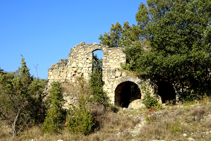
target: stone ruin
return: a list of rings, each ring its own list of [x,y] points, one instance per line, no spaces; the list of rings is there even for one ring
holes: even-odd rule
[[[97,50],[103,50],[103,61],[102,72],[104,84],[103,88],[109,98],[111,103],[123,107],[127,107],[136,108],[142,105],[140,100],[143,99],[144,95],[147,91],[152,95],[155,94],[153,86],[150,81],[144,80],[137,76],[121,69],[120,63],[126,63],[126,56],[124,52],[123,54],[122,48],[119,47],[111,48],[98,43],[90,44],[85,44],[85,42],[81,42],[81,43],[74,46],[70,51],[68,55],[69,59],[61,59],[57,64],[53,64],[51,68],[48,68],[48,78],[50,83],[54,81],[58,81],[62,83],[69,82],[75,84],[77,81],[77,77],[83,75],[85,80],[88,81],[92,72],[92,66],[93,52]],[[66,94],[65,99],[71,103],[71,99],[75,99],[70,94]],[[158,94],[159,101],[162,102],[161,98]]]

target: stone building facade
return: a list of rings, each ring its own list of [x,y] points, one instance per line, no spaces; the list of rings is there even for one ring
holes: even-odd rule
[[[110,48],[101,44],[97,43],[91,44],[85,44],[85,42],[81,42],[81,43],[76,45],[71,49],[69,55],[68,53],[69,59],[61,59],[57,64],[53,64],[51,68],[48,68],[48,74],[49,84],[53,81],[58,81],[64,83],[67,81],[72,83],[76,83],[77,77],[84,76],[84,79],[88,81],[92,72],[92,66],[93,52],[97,50],[103,50],[103,65],[102,70],[104,85],[103,89],[107,94],[111,102],[116,105],[124,107],[130,107],[130,105],[134,105],[134,101],[140,105],[140,99],[142,99],[147,90],[152,94],[154,94],[154,90],[152,86],[149,81],[144,81],[137,76],[125,71],[121,69],[120,63],[125,63],[126,57],[121,48],[118,47],[114,48]],[[133,92],[130,91],[131,88],[133,88]]]

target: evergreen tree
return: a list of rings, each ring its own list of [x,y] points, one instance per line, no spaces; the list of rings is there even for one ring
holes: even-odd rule
[[[140,75],[147,77],[156,82],[161,81],[168,81],[169,83],[173,83],[178,86],[178,90],[182,90],[182,94],[185,87],[188,87],[189,91],[202,95],[206,93],[210,93],[210,88],[209,90],[211,80],[210,76],[211,48],[210,44],[211,28],[211,12],[211,4],[210,0],[168,0],[170,1],[162,0],[147,0],[147,4],[140,4],[136,17],[137,25],[133,27],[133,29],[138,28],[138,30],[135,30],[138,36],[135,43],[133,42],[129,43],[124,49],[127,57],[127,62],[123,67],[123,68],[134,71]]]
[[[94,55],[93,58],[93,69],[90,79],[91,90],[93,97],[92,99],[93,101],[98,103],[99,104],[103,104],[105,107],[108,106],[108,97],[107,97],[105,92],[103,91],[103,87],[104,83],[102,79],[102,59],[97,58],[97,55]]]
[[[39,111],[40,107],[37,105],[37,101],[35,100],[37,96],[37,88],[39,88],[41,92],[42,91],[46,82],[47,81],[40,82],[38,83],[42,86],[40,87],[39,87],[33,83],[33,82],[35,78],[34,77],[30,75],[29,70],[23,57],[22,55],[22,61],[21,66],[16,72],[12,73],[7,73],[3,72],[3,70],[0,71],[0,117],[5,118],[12,127],[13,132],[13,136],[17,136],[17,131],[21,131],[22,130],[28,126],[31,126],[41,120],[39,116],[35,111]],[[30,88],[34,87],[34,89]]]
[[[70,132],[76,134],[80,133],[86,135],[91,134],[89,133],[93,132],[96,127],[96,122],[94,118],[91,113],[89,108],[91,107],[90,102],[90,88],[85,81],[83,77],[79,77],[81,78],[78,78],[79,93],[77,93],[77,105],[72,105],[69,110],[70,110],[68,115],[67,118],[67,127]]]
[[[138,52],[140,57],[136,61],[136,70],[142,74],[145,73],[152,79],[161,81],[162,80],[168,81],[172,83],[179,84],[182,89],[186,86],[193,90],[197,93],[201,94],[205,93],[208,89],[208,84],[210,83],[209,68],[211,59],[210,52],[210,40],[207,40],[210,35],[209,29],[210,25],[210,14],[211,3],[206,0],[201,1],[197,0],[184,1],[180,0],[170,1],[164,1],[147,0],[148,7],[144,7],[141,3],[139,11],[136,16],[138,24],[143,31],[143,37],[149,39],[151,47],[151,51],[142,50]],[[142,17],[144,13],[146,16]]]
[[[60,129],[61,128],[59,128],[61,124],[64,124],[65,118],[65,113],[62,109],[63,101],[64,103],[62,92],[62,87],[61,87],[59,82],[53,82],[51,85],[50,94],[47,100],[46,100],[49,107],[47,114],[42,127],[42,131],[45,132],[54,133],[58,133]]]
[[[127,46],[131,44],[132,44],[133,40],[134,41],[138,39],[133,39],[134,35],[133,37],[133,34],[131,34],[133,29],[129,24],[129,22],[127,21],[125,22],[124,22],[122,31],[121,32],[122,35],[120,39],[121,39],[122,43],[121,47],[122,46]]]
[[[130,26],[128,21],[126,21],[125,23],[124,21],[123,28],[121,24],[117,22],[115,25],[113,23],[110,29],[110,32],[106,33],[103,34],[105,35],[100,35],[99,40],[102,40],[99,42],[110,47],[122,47],[127,46],[136,41],[139,40],[139,36],[140,32],[139,28],[136,27],[138,26],[132,25],[134,26]]]

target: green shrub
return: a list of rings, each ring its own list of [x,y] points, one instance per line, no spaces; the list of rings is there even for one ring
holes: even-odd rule
[[[48,112],[47,110],[47,115],[45,119],[42,127],[42,131],[45,132],[54,133],[58,133],[60,125],[64,123],[65,117],[65,113],[62,109],[63,101],[64,103],[63,97],[61,91],[62,93],[62,87],[61,87],[59,82],[53,82],[51,86],[49,98],[45,101],[48,103],[49,107]]]
[[[146,94],[143,99],[143,103],[145,104],[146,108],[151,109],[149,108],[156,107],[161,107],[158,105],[161,105],[157,102],[159,101],[154,97],[149,95],[151,94],[147,93]]]
[[[29,68],[27,66],[25,60],[21,54],[22,58],[21,63],[21,67],[16,71],[11,73],[5,72],[0,68],[0,119],[5,119],[5,123],[8,124],[8,127],[11,127],[13,137],[19,135],[22,131],[26,130],[30,127],[43,122],[45,115],[45,108],[43,102],[43,96],[44,98],[45,94],[43,91],[47,82],[47,80],[37,78],[30,74]]]
[[[109,105],[109,98],[108,98],[106,93],[103,91],[103,87],[104,83],[102,79],[102,59],[97,58],[96,54],[95,56],[94,54],[92,62],[93,68],[92,68],[93,70],[90,76],[89,85],[90,83],[91,88],[92,98],[89,100],[92,102],[96,102],[94,103],[100,104],[104,106],[104,108],[107,108]]]
[[[119,108],[111,104],[110,103],[108,110],[113,111],[111,112],[117,113],[119,110]]]
[[[78,106],[74,105],[70,108],[70,112],[68,116],[66,121],[68,130],[72,133],[77,134],[77,133],[81,133],[85,135],[89,134],[94,130],[95,126],[95,120],[91,114],[91,113],[88,108],[90,107],[90,102],[89,104],[91,93],[88,86],[84,80],[82,76],[81,78],[78,79],[79,83],[79,85],[80,89],[78,95],[77,93],[78,98],[77,105]]]
[[[88,110],[87,108],[83,107],[78,108],[78,107],[73,106],[70,110],[70,114],[67,119],[67,127],[70,132],[75,134],[80,133],[84,134],[85,135],[89,134],[94,130],[95,122],[95,121],[91,114]]]
[[[172,133],[179,132],[183,132],[184,130],[184,128],[180,122],[178,120],[178,122],[174,124],[170,124],[167,126],[170,130]]]

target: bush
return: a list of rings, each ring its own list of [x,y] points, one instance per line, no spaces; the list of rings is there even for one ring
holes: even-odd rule
[[[67,119],[67,127],[70,132],[75,134],[80,133],[84,134],[85,135],[90,134],[94,129],[95,121],[90,112],[84,107],[76,108],[78,107],[73,106],[70,110],[70,114]]]
[[[45,119],[43,124],[42,129],[43,132],[58,133],[60,125],[64,123],[65,117],[65,113],[62,109],[63,101],[64,103],[63,97],[61,91],[62,93],[62,87],[61,87],[59,82],[53,82],[51,86],[49,98],[46,100],[49,106],[49,108],[47,112],[47,115]]]
[[[43,91],[47,82],[47,80],[36,78],[30,74],[29,68],[27,66],[25,60],[21,54],[22,58],[21,63],[21,67],[16,71],[11,73],[5,72],[0,68],[0,119],[5,119],[5,123],[7,123],[12,129],[12,131],[13,137],[17,136],[21,132],[36,124],[40,124],[44,120],[45,114],[45,108],[43,102],[43,96],[44,98],[45,94]]]
[[[109,98],[108,98],[106,93],[103,91],[103,87],[104,83],[102,79],[102,59],[97,58],[96,54],[95,56],[94,54],[92,63],[93,67],[93,70],[91,75],[90,76],[89,85],[90,83],[91,88],[92,98],[90,100],[91,102],[95,102],[95,103],[103,105],[105,109],[109,106]]]
[[[147,93],[146,94],[143,99],[143,103],[145,104],[146,108],[151,109],[149,108],[155,107],[159,107],[160,104],[159,104],[157,99],[154,97],[149,95],[151,94]]]
[[[68,116],[67,117],[67,127],[70,132],[75,134],[80,133],[84,134],[85,135],[89,134],[94,131],[95,126],[96,124],[95,120],[91,114],[91,113],[88,108],[90,107],[90,102],[89,104],[90,98],[91,93],[90,95],[89,87],[86,86],[86,83],[82,77],[78,79],[79,81],[80,91],[77,96],[78,96],[78,102],[77,106],[74,105],[70,108],[70,112]]]

